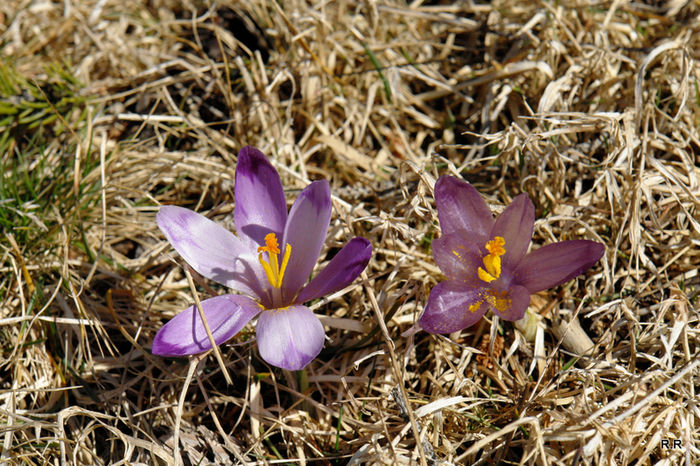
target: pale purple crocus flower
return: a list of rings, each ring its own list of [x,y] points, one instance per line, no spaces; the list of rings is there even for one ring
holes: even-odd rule
[[[324,244],[331,216],[330,187],[326,180],[313,182],[302,191],[288,213],[280,176],[260,150],[247,146],[240,151],[236,170],[234,220],[237,235],[205,217],[190,210],[174,206],[162,206],[157,215],[158,225],[170,243],[188,264],[200,274],[243,294],[224,294],[200,302],[217,346],[224,343],[236,334],[257,315],[257,343],[261,357],[271,365],[290,370],[303,369],[323,348],[325,332],[320,320],[303,303],[337,291],[348,285],[365,269],[371,254],[371,246],[368,240],[358,237],[349,241],[311,281],[307,283]],[[197,309],[192,306],[177,315],[160,329],[153,340],[152,353],[164,356],[183,356],[197,354],[211,349],[211,344]]]
[[[603,244],[586,240],[563,241],[541,247],[526,255],[534,229],[534,207],[527,194],[520,194],[495,220],[487,205],[475,188],[466,182],[450,176],[442,176],[435,184],[435,200],[443,236],[432,241],[433,257],[448,279],[439,283],[432,289],[424,311],[419,320],[420,327],[431,333],[451,333],[474,325],[490,308],[498,317],[514,322],[524,316],[530,301],[530,295],[566,282],[586,271],[601,258],[605,250]]]

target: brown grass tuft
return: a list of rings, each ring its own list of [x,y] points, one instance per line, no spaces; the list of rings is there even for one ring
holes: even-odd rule
[[[62,2],[9,0],[0,6],[1,80],[15,74],[22,90],[33,83],[43,94],[2,90],[0,108],[46,108],[46,124],[36,128],[15,116],[0,121],[4,139],[2,219],[19,218],[0,242],[1,460],[13,464],[172,464],[180,455],[185,464],[657,464],[700,463],[698,265],[700,261],[700,29],[698,2],[565,2],[415,3],[283,1],[199,2],[111,0]],[[289,201],[312,180],[326,178],[332,183],[334,210],[326,251],[331,254],[353,235],[371,239],[375,254],[362,280],[311,307],[324,318],[328,339],[323,354],[306,368],[307,380],[265,365],[257,353],[252,325],[220,349],[233,383],[228,385],[214,357],[185,361],[151,356],[150,343],[161,325],[194,301],[179,259],[153,221],[160,205],[175,204],[194,209],[231,228],[236,154],[247,143],[261,148],[281,173]],[[537,209],[534,245],[583,237],[605,243],[607,251],[601,262],[582,277],[533,297],[530,308],[538,321],[529,331],[487,315],[480,324],[446,338],[414,329],[432,286],[443,279],[430,254],[430,241],[440,233],[432,193],[436,177],[446,174],[462,176],[477,187],[497,212],[520,192],[528,192]],[[34,200],[19,202],[20,188],[10,190],[11,173],[32,173],[49,184],[61,179],[61,195],[38,182]],[[224,290],[204,281],[201,299]],[[74,92],[75,105],[53,98],[59,92]]]

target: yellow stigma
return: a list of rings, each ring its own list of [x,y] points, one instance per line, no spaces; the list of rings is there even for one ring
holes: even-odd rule
[[[263,252],[270,252],[276,254],[280,254],[279,245],[275,233],[269,233],[264,237],[266,245],[264,246],[258,247],[257,251],[260,253]]]
[[[275,233],[268,233],[265,237],[265,241],[266,245],[258,247],[257,251],[259,254],[259,260],[267,276],[269,283],[275,288],[280,288],[291,253],[291,245],[287,242],[281,268],[277,258],[280,253],[279,245]],[[268,252],[269,263],[263,259],[263,252]]]
[[[480,279],[485,282],[489,283],[498,279],[501,273],[501,256],[505,254],[505,241],[503,237],[497,236],[494,239],[487,242],[485,247],[490,253],[482,259],[485,268],[479,267],[477,272]]]
[[[486,248],[492,255],[500,256],[505,254],[505,250],[503,247],[505,244],[505,239],[499,236],[495,236],[493,240],[486,242]]]

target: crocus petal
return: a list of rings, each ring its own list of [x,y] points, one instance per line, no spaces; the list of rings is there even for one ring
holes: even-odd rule
[[[440,224],[443,234],[447,234],[462,230],[466,231],[475,243],[485,243],[494,223],[493,217],[487,205],[475,188],[466,182],[450,176],[442,176],[436,181],[434,193]]]
[[[483,291],[481,288],[470,287],[458,282],[444,281],[432,288],[426,307],[418,322],[424,330],[430,333],[451,333],[468,327],[477,322],[485,313],[487,306],[480,306],[472,312],[468,309],[471,305],[480,302]]]
[[[343,288],[351,283],[366,267],[370,259],[372,248],[370,242],[366,239],[361,237],[357,237],[350,240],[312,280],[301,292],[296,300],[297,303],[302,303],[326,295],[333,293]]]
[[[441,270],[450,280],[459,281],[466,281],[475,280],[477,276],[477,269],[482,266],[482,254],[479,246],[471,242],[470,237],[465,231],[458,231],[433,240],[431,245],[434,259]]]
[[[235,198],[234,219],[237,232],[241,239],[257,245],[265,245],[264,236],[271,232],[280,237],[285,225],[287,217],[286,202],[280,178],[277,172],[265,156],[258,150],[249,146],[244,148],[239,152],[235,180]]]
[[[257,338],[260,355],[266,362],[277,367],[290,370],[300,370],[319,354],[323,346],[325,331],[320,321],[309,308],[301,305],[294,305],[287,308],[270,310],[262,313],[257,324]]]
[[[505,295],[505,304],[503,307],[497,306],[491,306],[494,313],[505,320],[514,321],[521,319],[525,314],[529,305],[530,299],[530,293],[528,289],[522,286],[512,285]]]
[[[260,280],[264,278],[257,259],[250,251],[235,235],[218,224],[191,210],[175,206],[162,206],[156,216],[157,224],[168,240],[186,262],[202,275],[235,290],[254,296],[260,293]]]
[[[328,231],[331,214],[330,187],[327,180],[320,180],[310,184],[302,191],[290,210],[289,217],[285,228],[283,240],[280,244],[280,251],[289,243],[292,247],[290,257],[282,283],[282,292],[285,299],[292,299],[306,282],[310,275],[317,261]]]
[[[549,244],[531,252],[520,263],[514,273],[514,281],[525,287],[532,293],[553,287],[568,281],[584,272],[597,262],[604,255],[605,249],[603,244],[587,240],[572,240]]]
[[[153,354],[164,356],[183,356],[201,353],[212,348],[211,344],[196,306],[192,306],[178,314],[160,329],[153,340],[152,349]],[[216,344],[220,345],[235,335],[254,317],[262,310],[256,302],[247,297],[239,295],[221,295],[201,302],[205,317]]]
[[[505,254],[501,260],[503,268],[515,267],[526,253],[532,237],[535,217],[534,206],[526,193],[517,196],[513,201],[497,218],[492,230],[491,237],[500,236],[505,239]]]

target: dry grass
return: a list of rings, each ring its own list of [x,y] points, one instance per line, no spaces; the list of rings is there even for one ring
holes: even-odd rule
[[[700,248],[700,8],[697,0],[641,3],[584,1],[405,4],[398,2],[251,1],[247,2],[73,0],[69,2],[10,0],[0,6],[2,89],[2,219],[5,236],[0,242],[1,461],[16,464],[172,464],[180,454],[185,464],[493,464],[698,464],[700,460],[700,336],[698,311]],[[257,353],[252,326],[221,348],[234,384],[228,385],[214,357],[190,362],[151,356],[150,343],[159,326],[193,301],[179,258],[157,229],[153,218],[160,204],[187,206],[231,227],[236,152],[247,143],[261,148],[279,169],[290,200],[312,179],[329,178],[335,198],[328,253],[356,234],[370,238],[375,252],[363,280],[312,307],[325,319],[328,339],[324,352],[306,368],[308,379],[266,366]],[[411,331],[432,286],[442,278],[430,255],[430,240],[440,233],[431,189],[437,175],[461,175],[483,192],[496,211],[521,191],[530,194],[537,208],[534,244],[585,237],[606,243],[607,253],[597,266],[575,281],[533,297],[531,309],[540,319],[525,333],[488,315],[481,324],[447,338]]]

